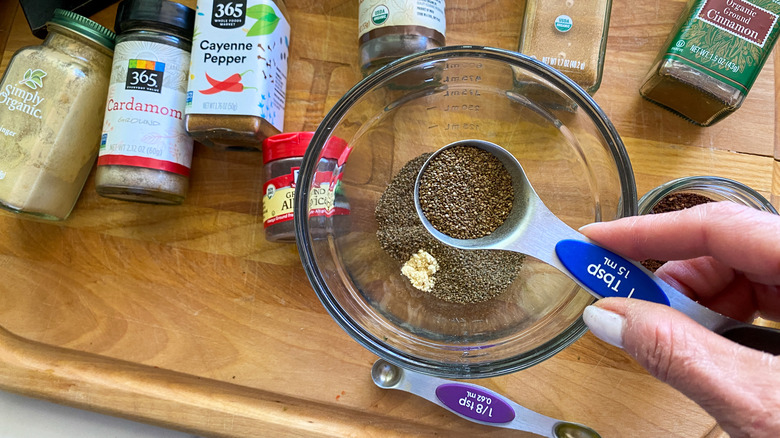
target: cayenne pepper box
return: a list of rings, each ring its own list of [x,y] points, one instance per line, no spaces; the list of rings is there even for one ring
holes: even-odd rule
[[[683,117],[697,125],[708,126],[726,117],[740,107],[772,50],[778,36],[778,15],[780,11],[780,3],[776,0],[696,0],[690,2],[682,14],[678,23],[640,89],[640,94],[645,98]]]
[[[186,100],[186,86],[195,11],[181,4],[165,0],[124,0],[118,7],[115,28],[118,33],[96,175],[96,190],[101,196],[123,200],[161,204],[181,204],[188,191],[193,142],[184,129],[183,113]]]
[[[313,132],[294,132],[275,135],[264,140],[262,149],[263,155],[265,182],[263,188],[263,216],[266,239],[272,242],[295,242],[295,236],[293,218],[294,197],[297,178],[304,154],[314,134]],[[314,181],[316,188],[312,188],[310,192],[309,228],[316,237],[318,231],[325,231],[334,225],[331,220],[341,223],[349,214],[349,206],[340,189],[341,168],[351,150],[345,141],[332,136],[323,149]]]
[[[187,132],[197,141],[209,146],[224,149],[237,149],[254,150],[259,149],[264,138],[279,133],[283,130],[290,34],[291,30],[284,2],[280,0],[198,0],[197,5],[197,16],[189,80],[185,121]]]

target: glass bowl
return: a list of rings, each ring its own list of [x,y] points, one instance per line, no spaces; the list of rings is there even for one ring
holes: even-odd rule
[[[434,275],[439,279],[458,271],[464,279],[491,282],[511,268],[515,274],[502,294],[478,303],[450,302],[416,288],[401,273],[402,259],[394,258],[380,244],[375,208],[393,179],[408,162],[458,140],[481,139],[501,145],[519,159],[536,191],[551,210],[574,229],[591,222],[635,215],[637,211],[635,180],[628,156],[616,130],[592,98],[571,80],[541,62],[517,53],[478,46],[454,46],[431,50],[393,62],[363,79],[336,103],[318,127],[300,168],[295,195],[295,232],[302,264],[317,295],[336,322],[360,344],[389,362],[411,370],[448,378],[480,378],[510,373],[539,363],[577,340],[586,330],[581,318],[582,310],[593,298],[556,269],[528,256],[519,264],[486,263]],[[413,192],[396,187],[401,195],[382,210],[402,217],[382,241],[414,246],[416,235],[421,249],[431,241],[421,237],[406,215]],[[323,147],[333,136],[345,140],[349,146],[333,170],[322,155]],[[327,210],[340,202],[342,209]]]
[[[640,215],[650,214],[655,206],[662,200],[670,195],[683,194],[692,194],[704,196],[715,201],[730,201],[764,211],[776,214],[778,213],[771,203],[763,196],[750,187],[740,182],[726,178],[714,176],[689,176],[672,180],[660,185],[649,191],[639,199],[638,206]]]

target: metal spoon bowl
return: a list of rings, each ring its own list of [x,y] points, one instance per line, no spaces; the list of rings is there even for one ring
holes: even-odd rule
[[[431,235],[447,245],[466,250],[486,249],[514,251],[534,257],[560,270],[596,298],[611,297],[636,298],[671,306],[692,318],[705,327],[743,345],[773,354],[780,354],[780,330],[744,323],[715,312],[695,302],[660,279],[637,262],[625,258],[600,246],[564,223],[547,208],[533,188],[521,165],[513,155],[500,146],[487,141],[470,139],[455,142],[443,147],[430,156],[419,170],[414,191],[415,208],[423,225]],[[445,150],[461,146],[473,146],[493,154],[504,166],[511,176],[514,195],[513,207],[505,221],[491,234],[475,239],[456,239],[437,230],[424,215],[420,200],[420,179],[430,164]]]

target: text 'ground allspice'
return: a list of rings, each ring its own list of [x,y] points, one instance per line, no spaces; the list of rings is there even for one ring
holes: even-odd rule
[[[488,151],[472,146],[454,146],[444,150],[432,159],[420,177],[419,195],[420,205],[425,216],[434,228],[451,237],[459,239],[473,239],[483,237],[492,233],[505,221],[512,209],[514,198],[511,176],[501,161]]]

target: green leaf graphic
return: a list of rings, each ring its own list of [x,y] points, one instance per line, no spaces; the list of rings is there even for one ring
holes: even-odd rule
[[[23,80],[19,82],[26,85],[30,88],[34,90],[43,87],[43,83],[42,79],[47,75],[43,70],[37,69],[35,70],[29,69],[25,72]]]
[[[271,34],[276,28],[279,22],[279,18],[272,7],[268,5],[256,5],[247,9],[246,15],[257,20],[255,24],[250,29],[247,34],[247,36],[255,36]]]

